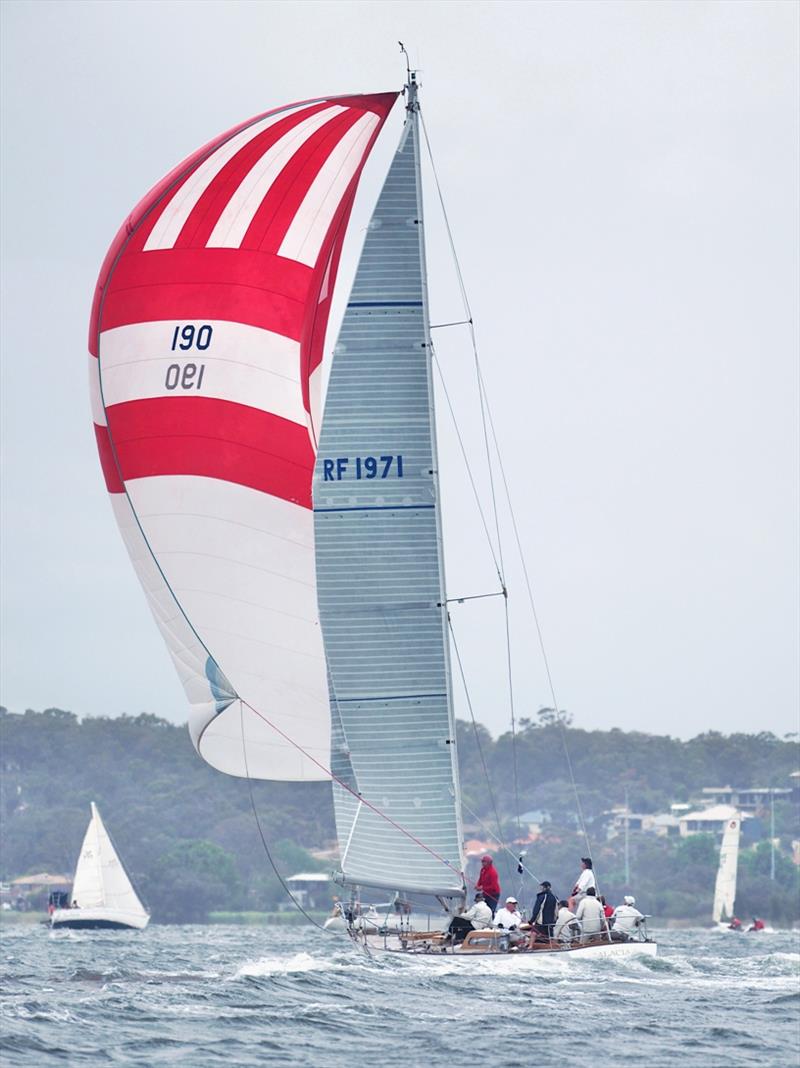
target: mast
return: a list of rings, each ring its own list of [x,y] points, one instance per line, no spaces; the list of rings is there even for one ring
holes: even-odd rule
[[[407,109],[418,148],[415,160],[419,225],[420,259],[422,265],[423,317],[428,359],[428,392],[430,400],[433,481],[437,501],[441,501],[435,399],[433,379],[433,348],[430,327],[430,313],[427,266],[425,243],[424,206],[421,171],[421,161],[419,129],[420,121],[416,71],[408,69],[408,81],[406,85]],[[455,797],[459,841],[463,841],[463,823],[457,747],[457,736],[453,695],[449,632],[449,616],[447,606],[447,590],[441,510],[437,508],[435,513],[436,521],[438,559],[441,582],[441,610],[445,663],[446,687],[450,728],[449,741]]]
[[[628,796],[628,790],[626,786],[625,791],[625,813],[624,836],[624,858],[625,882],[626,888],[630,886],[629,848],[629,820],[630,814]]]

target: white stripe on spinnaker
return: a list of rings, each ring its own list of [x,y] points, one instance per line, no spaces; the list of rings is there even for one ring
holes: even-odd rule
[[[239,247],[257,211],[272,185],[292,157],[314,133],[333,118],[346,111],[345,107],[335,105],[311,116],[290,130],[267,151],[255,164],[226,205],[207,242],[207,247]]]
[[[257,490],[221,479],[184,475],[160,475],[128,480],[127,493],[111,496],[131,556],[190,702],[190,729],[204,759],[225,773],[271,779],[325,779],[320,767],[330,767],[330,718],[324,656],[317,612],[312,514],[308,509]],[[205,670],[209,652],[234,689],[255,708],[263,710],[285,738],[257,716],[247,723],[246,767],[243,761],[240,710],[218,714]]]
[[[103,405],[100,385],[99,360],[90,353],[89,358],[89,377],[90,399],[91,409],[93,421],[97,426],[107,426],[107,421]]]
[[[373,113],[367,113],[351,127],[328,158],[317,175],[293,220],[279,249],[279,255],[313,266],[334,214],[351,179],[361,162],[371,135],[380,118]]]
[[[152,230],[144,246],[145,251],[172,248],[193,209],[202,195],[222,169],[239,151],[262,132],[291,114],[309,105],[303,103],[270,116],[242,130],[210,155],[187,180],[168,203]]]
[[[303,426],[307,425],[300,381],[300,347],[297,341],[261,328],[230,321],[211,320],[201,325],[210,327],[208,348],[181,351],[174,330],[182,325],[164,321],[131,324],[102,332],[100,339],[100,357],[102,361],[103,395],[106,407],[126,402],[157,397],[202,397],[228,401],[265,411]]]

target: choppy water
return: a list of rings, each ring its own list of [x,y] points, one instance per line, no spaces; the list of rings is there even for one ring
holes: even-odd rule
[[[418,961],[365,957],[341,936],[323,935],[312,928],[152,927],[143,933],[51,932],[42,927],[9,927],[2,932],[2,1061],[17,1068],[53,1065],[226,1066],[287,1065],[344,1068],[434,1065],[462,1066],[638,1065],[714,1067],[797,1064],[800,1041],[800,945],[797,934],[737,935],[695,931],[658,931],[660,957],[620,962],[585,961],[574,958]]]

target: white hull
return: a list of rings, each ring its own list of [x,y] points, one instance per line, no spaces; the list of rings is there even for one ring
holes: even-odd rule
[[[142,930],[149,924],[150,915],[123,910],[101,907],[93,908],[72,908],[55,910],[51,917],[51,929],[130,929]]]
[[[363,940],[371,951],[390,953],[412,959],[429,961],[487,959],[513,959],[519,961],[585,960],[615,960],[628,959],[639,956],[657,957],[657,944],[653,942],[618,942],[530,951],[502,952],[498,951],[470,952],[459,952],[458,948],[443,953],[439,948],[428,951],[402,948],[396,941],[377,936],[367,937]]]
[[[374,935],[384,930],[395,931],[415,928],[414,915],[399,917],[393,912],[388,915],[371,910],[354,920],[353,927],[362,934]],[[329,917],[324,924],[324,929],[344,932],[348,930],[348,923],[340,913]],[[427,926],[429,922],[435,930],[437,923],[436,918],[422,917],[422,921]],[[439,926],[444,927],[449,922],[449,917],[442,917]]]

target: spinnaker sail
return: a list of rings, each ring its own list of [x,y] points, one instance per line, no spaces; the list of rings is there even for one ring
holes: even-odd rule
[[[369,227],[333,358],[313,487],[319,611],[328,666],[333,739],[334,802],[341,855],[341,879],[348,884],[455,896],[463,894],[462,840],[443,572],[419,160],[418,116],[413,82],[409,87],[408,119]]]
[[[328,778],[330,731],[325,665],[316,604],[311,483],[319,421],[324,336],[346,227],[362,168],[397,93],[317,99],[263,114],[218,137],[174,169],[131,213],[109,249],[96,288],[90,331],[90,377],[96,438],[112,504],[129,553],[189,699],[191,736],[201,756],[222,772],[268,779],[311,780]]]

